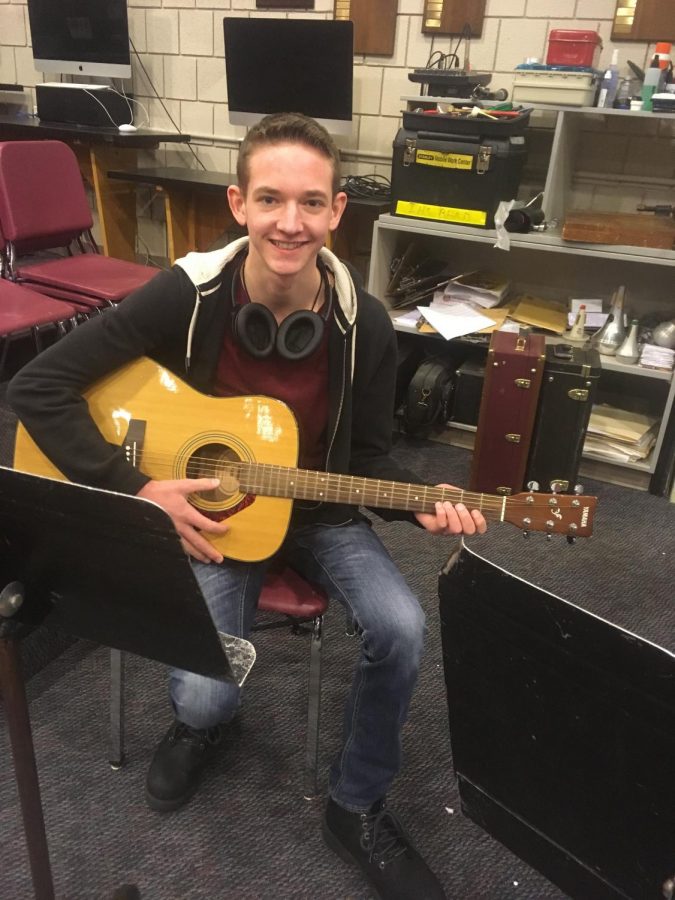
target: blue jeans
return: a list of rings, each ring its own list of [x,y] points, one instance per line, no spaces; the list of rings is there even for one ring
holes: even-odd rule
[[[288,535],[281,552],[286,562],[344,606],[356,624],[361,640],[361,651],[344,718],[343,746],[330,769],[330,789],[333,799],[348,810],[363,811],[385,795],[401,764],[400,733],[406,718],[421,659],[425,626],[422,609],[376,534],[368,524],[361,522],[336,527],[320,525],[301,528]],[[268,563],[246,563],[227,561],[219,565],[193,561],[193,569],[218,630],[245,638],[249,634]],[[205,728],[230,721],[239,707],[240,689],[233,683],[214,680],[181,670],[171,670],[169,691],[177,719],[195,728]]]

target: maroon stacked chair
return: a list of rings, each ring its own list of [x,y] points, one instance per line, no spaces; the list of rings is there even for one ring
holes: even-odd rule
[[[118,303],[134,290],[144,285],[157,274],[158,269],[101,255],[91,233],[93,220],[75,153],[61,141],[0,141],[0,224],[6,241],[5,254],[6,275],[14,281],[26,284],[40,293],[95,309]],[[24,258],[51,249],[62,249],[68,253],[53,259],[29,260]]]
[[[13,340],[20,338],[29,333],[32,334],[37,354],[42,350],[41,331],[46,325],[56,327],[58,335],[64,334],[68,326],[75,324],[80,309],[72,304],[45,296],[28,288],[0,278],[0,378],[2,378],[10,345]]]

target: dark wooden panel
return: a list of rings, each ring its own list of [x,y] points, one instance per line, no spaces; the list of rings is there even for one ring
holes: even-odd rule
[[[671,41],[675,40],[675,4],[661,0],[636,0],[635,7],[634,20],[631,27],[621,24],[621,20],[617,21],[617,15],[621,9],[625,9],[628,5],[624,0],[617,0],[617,4],[613,31],[611,36],[613,40],[626,40]]]
[[[314,0],[256,0],[256,9],[314,9]]]
[[[467,24],[470,28],[472,36],[479,36],[482,32],[486,0],[425,0],[422,27],[423,33],[432,34],[436,33],[443,34],[460,35]]]
[[[351,20],[354,25],[354,54],[392,56],[394,52],[398,0],[335,0],[334,19]]]

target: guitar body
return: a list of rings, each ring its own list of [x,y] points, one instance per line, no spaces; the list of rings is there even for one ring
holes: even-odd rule
[[[147,359],[139,359],[94,384],[84,395],[95,423],[107,441],[119,445],[130,444],[129,456],[137,459],[138,468],[153,479],[181,479],[189,477],[222,477],[222,488],[189,498],[200,511],[217,520],[227,519],[230,528],[225,535],[209,539],[225,557],[242,561],[258,561],[273,555],[282,543],[288,528],[293,500],[283,497],[272,497],[243,492],[226,467],[234,461],[252,462],[289,467],[297,465],[298,429],[294,415],[283,402],[264,396],[213,398],[197,392],[159,364]],[[38,448],[20,423],[16,436],[14,468],[28,473],[63,480],[68,480]]]

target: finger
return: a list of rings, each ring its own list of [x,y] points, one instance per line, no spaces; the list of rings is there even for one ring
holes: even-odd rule
[[[457,504],[455,508],[464,533],[468,535],[472,535],[476,533],[477,528],[476,523],[469,509],[463,504]]]
[[[446,529],[450,534],[458,534],[462,532],[463,528],[462,522],[456,507],[447,500],[443,505],[447,524]]]
[[[186,518],[185,523],[200,531],[216,535],[221,535],[225,533],[229,530],[229,523],[226,521],[217,521],[209,517],[204,515],[195,509],[191,507],[191,513]]]
[[[213,490],[220,485],[220,478],[196,478],[180,479],[175,482],[176,489],[185,494]]]
[[[199,532],[188,527],[181,530],[180,534],[183,545],[189,554],[203,562],[210,562],[221,563],[223,560],[223,555],[205,538],[201,536]]]
[[[487,523],[482,513],[478,510],[475,509],[471,511],[471,515],[476,525],[476,529],[478,533],[482,534],[486,532],[487,528]]]

